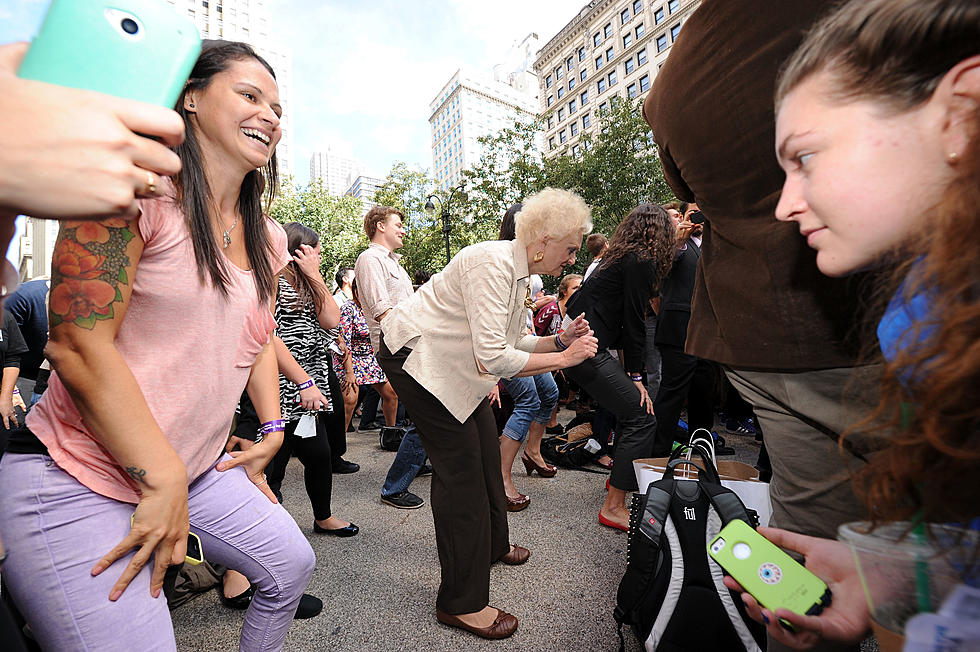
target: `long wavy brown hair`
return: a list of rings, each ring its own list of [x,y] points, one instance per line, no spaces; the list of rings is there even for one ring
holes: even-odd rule
[[[909,340],[917,345],[900,350],[884,371],[881,400],[875,414],[861,426],[884,420],[888,445],[858,477],[858,487],[875,519],[896,520],[919,518],[927,522],[966,521],[980,514],[980,332],[980,139],[975,133],[958,175],[932,218],[913,241],[921,243],[916,252],[896,268],[887,287],[896,288],[905,280],[902,292],[906,302],[914,296],[928,297],[930,317],[915,324]],[[976,113],[975,124],[980,124],[980,111]]]
[[[674,258],[675,246],[676,228],[664,209],[657,204],[647,203],[638,206],[620,223],[609,242],[608,248],[600,263],[599,268],[606,267],[632,253],[641,261],[654,259],[658,277],[660,283],[669,272]]]
[[[874,520],[966,521],[980,513],[980,339],[980,109],[972,120],[973,133],[967,152],[957,152],[954,180],[938,200],[935,212],[923,218],[920,228],[902,245],[900,258],[886,274],[887,282],[880,285],[879,313],[900,288],[906,302],[917,296],[926,299],[930,316],[917,322],[902,340],[910,343],[885,366],[879,404],[873,415],[847,432],[844,438],[869,432],[880,434],[886,445],[858,475],[856,482]],[[865,0],[848,2],[817,25],[787,64],[777,89],[777,102],[809,75],[828,70],[839,101],[871,100],[900,113],[928,102],[946,72],[965,59],[980,54],[980,5],[974,0]]]

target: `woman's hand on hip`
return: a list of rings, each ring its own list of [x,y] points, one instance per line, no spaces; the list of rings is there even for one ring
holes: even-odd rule
[[[186,471],[159,486],[141,485],[142,497],[135,510],[130,531],[125,538],[96,563],[91,572],[93,576],[99,575],[134,548],[138,549],[111,590],[109,596],[110,601],[117,600],[151,557],[155,558],[150,584],[150,594],[155,598],[160,595],[167,566],[184,562],[189,526]]]
[[[270,435],[266,438],[252,446],[246,451],[233,451],[228,454],[234,459],[228,460],[223,460],[217,464],[216,469],[221,473],[240,466],[244,468],[249,478],[272,503],[279,503],[267,483],[264,471],[279,449],[283,439],[283,432],[278,432]]]
[[[632,381],[637,388],[640,394],[640,400],[639,404],[648,414],[652,415],[654,414],[653,403],[643,382],[641,381]]]
[[[568,347],[567,349],[560,354],[564,358],[564,363],[560,367],[565,368],[576,366],[587,359],[594,357],[597,351],[598,340],[593,335],[585,335],[575,339]]]

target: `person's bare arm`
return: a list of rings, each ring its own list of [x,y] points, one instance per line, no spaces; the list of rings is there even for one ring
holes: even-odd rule
[[[284,342],[275,334],[272,338],[271,344],[278,367],[278,371],[290,381],[298,385],[312,378],[294,358]],[[300,403],[305,410],[315,410],[320,408],[321,404],[326,405],[327,401],[318,387],[315,385],[299,391]]]
[[[130,533],[95,565],[91,572],[96,576],[134,547],[139,549],[109,594],[112,601],[118,598],[152,554],[156,557],[149,590],[156,597],[162,588],[164,572],[169,564],[183,562],[188,531],[187,478],[185,467],[150,412],[147,402],[131,371],[115,345],[115,338],[126,313],[143,245],[135,220],[114,219],[103,222],[64,222],[54,249],[49,307],[49,341],[44,353],[64,384],[91,434],[104,446],[142,494]]]
[[[278,364],[273,342],[271,338],[253,362],[246,388],[249,397],[256,411],[260,423],[281,419],[282,415],[281,411],[278,378]],[[261,441],[251,446],[246,451],[233,451],[228,453],[235,459],[220,462],[217,466],[217,470],[223,472],[238,466],[243,466],[254,484],[274,503],[278,502],[274,494],[265,481],[264,470],[275,455],[281,445],[284,435],[283,431],[275,431],[264,436]]]

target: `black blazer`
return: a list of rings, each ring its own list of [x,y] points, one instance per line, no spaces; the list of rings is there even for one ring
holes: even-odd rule
[[[583,312],[598,340],[599,349],[623,349],[626,372],[639,373],[643,370],[645,361],[645,312],[650,298],[654,296],[659,286],[654,260],[638,261],[635,255],[630,254],[606,266],[601,265],[569,300],[566,306],[567,316],[573,319]]]
[[[698,263],[701,252],[700,247],[690,238],[687,243],[687,249],[679,254],[664,282],[661,292],[661,308],[657,320],[655,344],[684,347],[691,313],[691,303],[694,290]]]

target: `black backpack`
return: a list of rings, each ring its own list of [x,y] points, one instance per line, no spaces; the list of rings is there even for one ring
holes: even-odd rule
[[[741,597],[723,585],[724,570],[708,556],[706,548],[709,541],[732,519],[741,519],[755,527],[754,513],[747,510],[734,492],[722,486],[716,470],[705,452],[696,446],[692,449],[701,455],[704,468],[680,457],[684,447],[676,449],[668,462],[663,478],[650,484],[645,495],[635,494],[632,502],[627,555],[627,569],[619,587],[614,615],[619,628],[620,650],[624,649],[623,624],[631,625],[641,644],[650,652],[680,652],[712,650],[759,652],[766,648],[764,627],[746,615]],[[699,471],[698,480],[674,479],[674,468],[681,464],[695,467]]]

